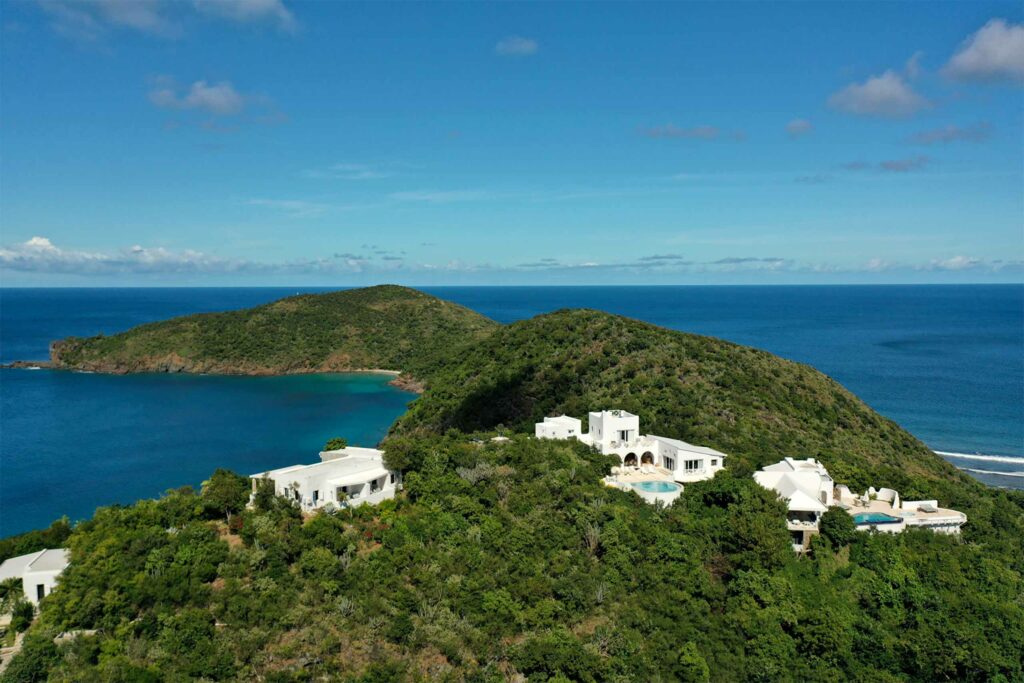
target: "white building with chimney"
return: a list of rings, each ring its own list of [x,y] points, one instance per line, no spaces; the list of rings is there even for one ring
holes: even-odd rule
[[[574,438],[594,447],[601,453],[618,455],[624,468],[649,469],[651,474],[662,473],[675,482],[686,483],[709,479],[724,467],[726,454],[711,448],[693,445],[681,440],[659,436],[641,434],[639,416],[620,410],[606,410],[588,413],[588,432],[583,433],[581,420],[564,415],[546,418],[535,426],[536,438],[561,439]]]
[[[254,494],[261,480],[268,479],[273,481],[275,493],[294,502],[304,510],[312,510],[330,506],[341,508],[366,504],[375,504],[393,497],[401,485],[401,474],[397,471],[387,469],[383,460],[383,450],[350,446],[343,449],[320,452],[321,462],[307,465],[295,465],[251,475]]]

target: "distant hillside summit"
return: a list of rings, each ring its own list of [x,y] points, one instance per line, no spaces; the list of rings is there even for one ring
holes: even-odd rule
[[[392,427],[391,437],[457,429],[467,432],[491,430],[499,426],[530,433],[544,417],[564,414],[582,419],[595,406],[614,406],[641,416],[651,433],[670,434],[692,443],[705,444],[733,456],[728,466],[751,470],[777,460],[783,455],[819,457],[842,480],[866,489],[876,476],[897,486],[910,486],[910,475],[963,483],[974,489],[969,480],[892,421],[882,417],[837,382],[809,366],[718,339],[674,331],[632,319],[591,310],[563,310],[498,328],[494,333],[431,371],[426,391]]]
[[[415,373],[437,354],[487,335],[498,324],[469,309],[413,289],[392,284],[320,294],[297,295],[245,310],[191,315],[144,325],[115,335],[65,339],[51,343],[51,361],[57,367],[116,373],[149,372],[179,372],[225,374],[278,374],[379,369]]]

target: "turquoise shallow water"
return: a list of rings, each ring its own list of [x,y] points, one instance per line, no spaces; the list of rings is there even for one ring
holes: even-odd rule
[[[808,363],[839,380],[882,414],[893,419],[935,449],[976,455],[947,458],[988,484],[1024,488],[1024,285],[998,286],[712,287],[456,287],[427,289],[505,323],[565,307],[590,307],[637,318],[670,328],[712,335]],[[0,536],[42,526],[64,513],[78,519],[90,515],[96,505],[132,501],[177,486],[199,483],[219,466],[247,473],[316,459],[316,450],[329,436],[340,435],[357,444],[375,444],[414,396],[389,387],[385,376],[303,376],[276,378],[189,377],[160,375],[121,377],[41,371],[0,370]],[[189,313],[244,308],[297,293],[297,288],[177,288],[169,289],[0,289],[0,361],[46,358],[48,341],[65,336],[117,332],[138,324]]]
[[[641,491],[653,493],[665,493],[678,491],[681,487],[673,482],[661,481],[646,481],[631,483],[630,486]]]
[[[901,518],[896,517],[882,513],[876,512],[858,513],[853,515],[854,521],[858,524],[887,524],[901,522]]]

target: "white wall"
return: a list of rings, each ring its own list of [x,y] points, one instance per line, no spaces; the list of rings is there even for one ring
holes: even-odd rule
[[[52,570],[50,571],[28,572],[22,578],[24,596],[34,604],[38,604],[37,591],[37,585],[44,585],[44,596],[48,595],[52,592],[56,585],[61,572],[60,570]]]
[[[615,441],[620,441],[619,431],[629,431],[628,441],[635,441],[639,436],[639,417],[635,415],[614,416],[609,410],[604,412],[590,412],[588,418],[588,431],[595,444],[607,445]]]
[[[558,439],[578,438],[580,436],[582,424],[579,419],[564,417],[558,419],[552,420],[545,418],[545,422],[535,423],[535,434],[536,438]]]

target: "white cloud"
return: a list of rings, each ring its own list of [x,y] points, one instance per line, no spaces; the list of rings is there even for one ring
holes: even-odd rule
[[[940,270],[958,271],[962,270],[975,269],[985,265],[983,261],[977,258],[960,255],[945,259],[941,259],[931,260],[931,269]]]
[[[841,165],[841,168],[848,171],[862,171],[873,170],[885,172],[896,172],[898,173],[922,170],[932,162],[931,158],[924,155],[917,155],[917,156],[901,159],[882,160],[876,164],[863,161],[852,161]]]
[[[271,23],[285,31],[294,32],[299,24],[282,0],[193,0],[192,4],[179,0],[37,0],[38,5],[49,15],[52,28],[62,35],[78,41],[97,43],[114,30],[130,30],[165,38],[178,38],[183,35],[189,12],[194,9],[199,14],[236,23]]]
[[[275,24],[284,31],[293,32],[297,29],[297,22],[294,16],[281,0],[194,0],[194,5],[199,12],[210,15],[241,23],[271,22]]]
[[[7,248],[0,248],[0,268],[19,271],[35,272],[95,274],[116,273],[175,273],[220,271],[237,269],[237,263],[215,257],[192,250],[172,251],[161,247],[147,248],[137,245],[111,253],[79,250],[69,250],[57,247],[46,237],[35,236],[23,243]]]
[[[346,180],[373,180],[391,177],[393,173],[378,166],[366,164],[350,163],[336,163],[322,169],[311,169],[304,172],[305,177]]]
[[[893,172],[908,172],[922,169],[930,163],[931,159],[923,154],[915,157],[904,159],[884,160],[879,163],[879,170]]]
[[[1024,24],[1010,24],[1002,19],[992,19],[964,41],[943,69],[943,74],[950,78],[963,81],[980,81],[985,82],[1006,81],[1024,84]]]
[[[939,128],[920,132],[910,137],[910,141],[917,144],[929,145],[936,144],[946,144],[957,141],[980,142],[987,140],[991,133],[991,125],[986,122],[982,122],[971,126],[961,127],[952,124]]]
[[[52,29],[66,37],[87,42],[96,42],[103,38],[109,30],[123,28],[167,38],[174,38],[181,35],[181,24],[169,16],[160,0],[93,0],[86,2],[71,0],[38,0],[39,6],[50,16]]]
[[[234,115],[242,112],[247,103],[247,98],[238,92],[230,82],[225,81],[211,84],[204,80],[194,82],[187,91],[183,91],[170,79],[160,78],[149,94],[150,103],[161,108],[188,110],[200,110],[216,115]]]
[[[792,119],[786,126],[786,133],[792,138],[797,138],[811,133],[814,129],[813,123],[806,119]]]
[[[870,77],[864,83],[852,83],[829,97],[828,104],[833,108],[856,115],[888,117],[892,118],[909,116],[922,109],[930,107],[930,103],[923,97],[914,91],[901,75],[892,70],[888,70],[882,74]]]
[[[501,39],[495,46],[494,49],[495,54],[502,56],[510,56],[517,57],[530,56],[535,54],[539,51],[539,46],[536,40],[515,35]]]

